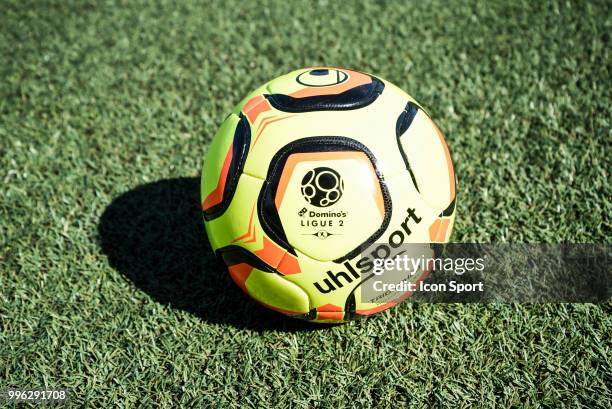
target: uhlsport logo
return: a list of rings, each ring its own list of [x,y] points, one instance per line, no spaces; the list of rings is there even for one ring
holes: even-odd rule
[[[346,72],[336,69],[319,68],[307,71],[302,73],[296,77],[296,80],[299,84],[310,87],[324,87],[338,85],[348,80],[349,76]]]
[[[301,192],[304,198],[308,203],[317,207],[327,207],[332,205],[337,202],[341,198],[344,188],[344,183],[339,173],[332,169],[327,167],[318,167],[307,172],[303,178],[301,184]]]
[[[370,243],[361,254],[349,260],[345,260],[341,268],[326,271],[327,277],[320,282],[313,282],[314,286],[319,293],[324,294],[332,292],[346,285],[351,284],[354,280],[363,279],[372,276],[375,265],[374,264],[375,260],[383,260],[392,259],[406,251],[402,247],[408,240],[413,230],[423,219],[415,213],[416,208],[408,208],[403,222],[391,227],[393,229],[389,235],[386,241]]]

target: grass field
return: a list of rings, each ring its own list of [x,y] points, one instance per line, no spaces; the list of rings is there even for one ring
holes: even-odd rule
[[[611,406],[611,304],[476,305],[407,303],[370,319],[334,327],[315,327],[270,313],[245,297],[213,259],[205,237],[198,208],[198,173],[211,136],[230,110],[248,92],[269,79],[300,67],[320,64],[350,67],[378,74],[409,92],[429,110],[446,136],[455,160],[460,198],[453,240],[471,242],[611,242],[611,113],[610,2],[383,2],[253,2],[227,1],[210,3],[1,1],[0,6],[0,298],[0,387],[49,387],[70,389],[75,406],[112,407],[154,406],[329,407],[580,407],[607,408]]]

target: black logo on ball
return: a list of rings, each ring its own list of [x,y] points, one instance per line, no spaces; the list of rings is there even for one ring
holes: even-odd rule
[[[318,167],[307,172],[302,180],[301,189],[302,194],[306,201],[311,204],[318,207],[327,207],[332,205],[338,201],[341,197],[344,189],[344,184],[340,175],[333,169],[325,167]]]

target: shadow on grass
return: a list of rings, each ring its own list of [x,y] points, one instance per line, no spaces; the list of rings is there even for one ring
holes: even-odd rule
[[[293,319],[265,309],[244,294],[232,281],[224,266],[216,260],[206,237],[199,205],[199,178],[178,178],[159,181],[139,186],[115,199],[104,211],[98,226],[100,244],[111,265],[143,291],[159,302],[191,313],[207,322],[260,330],[300,331],[317,329],[326,327]]]

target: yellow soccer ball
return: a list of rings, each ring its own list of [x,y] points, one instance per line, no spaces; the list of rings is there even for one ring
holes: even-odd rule
[[[455,176],[448,147],[438,127],[413,98],[386,80],[365,73],[341,68],[313,67],[298,70],[274,79],[254,91],[238,104],[220,127],[209,148],[204,164],[201,187],[201,202],[207,235],[216,254],[226,265],[233,280],[247,294],[265,306],[290,316],[318,322],[341,322],[382,311],[396,304],[399,300],[377,302],[359,297],[361,285],[371,277],[373,254],[365,252],[373,245],[392,248],[404,243],[443,243],[448,241],[454,221],[456,197]],[[424,270],[413,276],[414,281],[422,280],[429,271]]]

